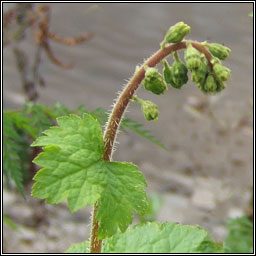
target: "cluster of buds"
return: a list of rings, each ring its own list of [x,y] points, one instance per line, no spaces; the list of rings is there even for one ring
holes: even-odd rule
[[[191,80],[196,83],[198,88],[203,92],[207,94],[214,94],[223,90],[226,86],[225,82],[227,81],[230,76],[230,69],[222,65],[221,61],[227,58],[231,51],[228,47],[215,43],[210,44],[206,42],[201,43],[201,47],[208,47],[210,58],[196,49],[190,41],[186,41],[186,49],[184,55],[185,64],[180,60],[176,50],[173,54],[174,58],[173,66],[169,66],[167,59],[162,60],[163,68],[162,75],[156,68],[145,66],[145,77],[142,83],[145,89],[150,91],[155,94],[159,95],[165,93],[168,89],[167,84],[179,90],[188,80],[188,70],[191,71]],[[190,27],[183,22],[179,22],[175,26],[170,27],[164,38],[163,42],[161,44],[161,48],[164,49],[166,44],[171,43],[180,43],[190,31]],[[132,100],[140,103],[145,117],[148,120],[157,120],[159,111],[157,105],[156,105],[150,101],[145,101],[136,97]],[[139,70],[137,66],[136,71]]]
[[[184,57],[188,68],[191,72],[191,80],[197,83],[197,87],[202,91],[207,94],[214,94],[221,91],[226,88],[225,81],[229,78],[230,74],[230,70],[222,65],[220,59],[223,59],[227,58],[230,52],[230,49],[226,47],[216,43],[212,44],[202,43],[203,46],[207,46],[214,57],[213,57],[210,65],[204,55],[194,48],[191,43],[188,42]]]

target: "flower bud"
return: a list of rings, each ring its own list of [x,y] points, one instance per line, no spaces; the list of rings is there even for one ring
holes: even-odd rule
[[[214,56],[222,60],[226,59],[229,55],[229,54],[231,51],[231,49],[220,44],[217,43],[214,43],[206,45],[208,46],[209,50],[212,54]]]
[[[226,84],[222,81],[217,81],[217,92],[219,92],[226,88]]]
[[[216,92],[217,90],[217,82],[212,74],[209,74],[207,78],[206,79],[204,86],[204,88],[205,92],[212,93]]]
[[[204,83],[205,81],[202,82],[201,80],[201,82],[197,83],[197,88],[203,92],[206,93],[205,89],[204,88]]]
[[[143,80],[143,84],[146,90],[148,90],[158,95],[163,93],[168,90],[168,88],[161,74],[155,68],[145,67],[146,72],[145,75],[145,79]]]
[[[192,70],[191,76],[191,80],[194,82],[199,83],[204,83],[206,76],[208,72],[208,65],[203,61],[202,61],[198,69],[199,70]]]
[[[172,75],[172,71],[171,73],[172,68],[171,68],[166,60],[164,60],[164,65],[163,72],[164,78],[166,83],[174,87],[176,86],[173,80]]]
[[[150,121],[152,120],[156,121],[158,120],[159,110],[157,105],[150,101],[144,101],[144,99],[141,103],[141,108],[144,114],[146,120]]]
[[[176,43],[181,42],[186,35],[190,32],[190,26],[189,26],[183,22],[179,22],[172,26],[171,26],[165,36],[164,41],[167,43]]]
[[[197,70],[200,66],[202,61],[201,60],[200,52],[193,47],[192,44],[189,43],[186,48],[184,58],[188,69],[192,71],[195,70]]]
[[[230,76],[230,69],[229,69],[226,67],[225,67],[218,63],[217,63],[213,66],[213,70],[216,77],[219,81],[224,81],[228,80],[228,79]]]
[[[175,60],[171,68],[172,76],[173,81],[175,85],[174,87],[177,88],[181,88],[181,86],[187,83],[188,79],[187,73],[188,71],[187,67],[180,61]]]
[[[181,42],[186,35],[190,32],[190,26],[189,26],[183,22],[179,22],[172,26],[170,27],[166,34],[162,43],[161,44],[161,48],[164,49],[166,43],[176,43]]]
[[[212,57],[211,61],[210,61],[212,65],[214,65],[218,63],[219,64],[221,64],[221,60],[220,59],[216,57]]]

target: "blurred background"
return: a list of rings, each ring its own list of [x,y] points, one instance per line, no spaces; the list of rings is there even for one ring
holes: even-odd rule
[[[50,42],[55,54],[66,63],[74,63],[74,68],[67,70],[62,69],[48,61],[46,54],[42,55],[40,70],[44,77],[46,88],[39,88],[39,102],[51,106],[57,101],[73,109],[84,103],[90,110],[100,107],[110,110],[113,101],[125,83],[134,73],[135,67],[155,52],[169,27],[180,21],[187,23],[192,28],[188,39],[221,43],[231,48],[232,52],[224,65],[231,69],[232,74],[227,87],[220,95],[212,96],[203,95],[191,81],[180,91],[170,87],[165,95],[157,96],[140,88],[136,94],[142,98],[151,100],[158,104],[160,111],[159,122],[146,122],[138,104],[130,104],[126,116],[145,125],[170,151],[164,150],[132,132],[119,134],[117,149],[114,155],[114,160],[132,162],[139,166],[148,183],[148,192],[157,196],[159,205],[155,218],[162,222],[167,221],[200,225],[211,231],[215,239],[222,241],[228,233],[225,227],[226,218],[243,215],[248,207],[252,191],[253,177],[253,127],[252,123],[253,107],[253,19],[247,16],[253,9],[253,3],[99,3],[51,3],[51,29],[61,36],[73,36],[86,32],[95,34],[91,40],[75,47],[69,47]],[[90,207],[71,215],[65,204],[46,206],[47,221],[39,225],[31,225],[31,220],[36,200],[29,197],[30,189],[28,188],[26,201],[12,191],[4,190],[4,210],[20,227],[18,232],[14,231],[7,226],[4,227],[4,251],[15,253],[63,252],[73,243],[81,242],[89,237]],[[3,51],[3,104],[5,109],[22,109],[25,100],[12,49],[5,47]],[[28,33],[26,40],[22,41],[21,46],[28,56],[34,55],[36,48],[32,35]],[[4,11],[8,11],[14,5],[4,3]]]

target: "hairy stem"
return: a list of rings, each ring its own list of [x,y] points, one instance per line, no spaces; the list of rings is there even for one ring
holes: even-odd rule
[[[159,63],[166,57],[174,51],[186,48],[186,42],[185,41],[177,43],[165,47],[164,49],[160,49],[148,59],[145,62],[133,76],[124,88],[117,100],[114,106],[107,122],[104,134],[104,154],[103,159],[106,161],[111,161],[112,153],[118,128],[124,113],[128,105],[136,90],[139,86],[145,76],[145,65],[149,67],[154,67]],[[102,245],[102,240],[98,240],[98,232],[99,224],[95,219],[97,212],[98,204],[97,206],[97,202],[94,206],[92,220],[93,221],[92,226],[90,244],[90,253],[100,253]],[[200,43],[196,42],[191,42],[192,46],[201,52],[205,54],[210,66],[213,66],[210,62],[212,57],[210,53]]]

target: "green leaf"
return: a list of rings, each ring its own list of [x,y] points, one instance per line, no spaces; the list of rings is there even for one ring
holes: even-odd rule
[[[90,243],[89,241],[85,241],[81,243],[76,243],[71,245],[65,253],[89,253],[90,251]]]
[[[17,231],[18,227],[17,226],[13,221],[14,220],[11,220],[8,216],[7,218],[6,214],[3,214],[3,222],[9,226],[9,227],[15,231]]]
[[[139,171],[137,166],[129,163],[117,162],[105,162],[107,168],[106,177],[106,183],[104,191],[104,196],[100,197],[98,208],[98,212],[96,219],[100,222],[99,233],[99,239],[103,239],[104,237],[113,235],[117,230],[118,226],[123,233],[131,223],[133,218],[132,213],[133,208],[137,213],[143,214],[148,207],[145,193],[142,188],[147,186],[142,174]]]
[[[33,187],[32,195],[42,199],[47,198],[47,203],[51,204],[58,203],[68,198],[68,204],[72,212],[74,212],[88,204],[92,205],[99,199],[100,195],[103,190],[103,186],[100,186],[101,178],[103,172],[102,167],[103,163],[102,159],[103,149],[102,131],[96,120],[90,116],[85,114],[83,118],[73,115],[56,118],[60,127],[53,127],[43,132],[46,136],[39,137],[31,146],[43,146],[44,152],[34,159],[34,163],[44,167],[35,175],[34,179],[36,182]]]
[[[126,128],[131,130],[134,132],[135,132],[146,139],[150,141],[156,145],[157,145],[163,149],[167,151],[169,151],[163,144],[162,142],[152,135],[150,131],[145,129],[143,125],[136,122],[130,119],[126,118],[127,119],[123,119],[123,120],[121,123],[121,128]]]
[[[128,229],[124,234],[118,233],[104,241],[103,250],[104,253],[203,253],[207,251],[212,253],[221,252],[221,245],[217,245],[212,241],[210,241],[207,231],[198,226],[181,225],[174,223],[165,223],[161,224],[154,222],[149,222],[147,223],[140,224]],[[206,241],[207,241],[210,248],[205,249]],[[205,246],[201,246],[203,242]]]
[[[53,107],[54,118],[66,115],[71,114],[71,110],[69,109],[64,105],[59,102],[56,102],[54,108]]]
[[[128,129],[134,132],[153,143],[158,146],[167,151],[169,151],[163,144],[161,141],[151,134],[151,132],[145,128],[143,124],[140,124],[135,121],[128,118],[124,118],[126,119],[123,119],[120,125],[120,130],[125,131]],[[79,107],[78,108],[76,112],[76,113],[80,115],[83,113],[90,113],[94,118],[98,120],[98,121],[102,126],[105,125],[108,119],[108,113],[105,109],[101,108],[98,108],[92,111],[88,111],[83,105]]]
[[[101,125],[105,125],[108,119],[108,114],[106,110],[102,108],[96,108],[96,109],[90,112],[90,113]]]
[[[211,240],[210,236],[209,238],[206,238],[205,241],[203,241],[197,249],[197,253],[224,253],[223,244],[221,243],[217,243]]]
[[[135,165],[129,163],[117,162],[104,162],[103,157],[104,152],[103,137],[100,125],[91,115],[84,114],[82,118],[75,115],[71,115],[57,118],[58,127],[53,127],[43,132],[46,136],[39,137],[31,146],[43,146],[44,151],[35,158],[34,163],[43,167],[34,177],[35,183],[32,190],[32,196],[47,200],[47,203],[51,204],[58,203],[66,199],[72,213],[88,205],[92,205],[98,200],[98,210],[96,218],[100,222],[99,237],[102,238],[113,235],[119,227],[120,231],[124,231],[132,221],[132,211],[134,210],[139,213],[143,213],[147,207],[146,200],[146,195],[144,191],[146,184],[143,176]]]
[[[154,221],[157,219],[157,216],[162,205],[163,201],[160,194],[159,194],[155,192],[149,196],[149,200],[148,208],[144,215],[139,215],[140,220],[141,222]]]
[[[253,251],[253,224],[249,219],[247,216],[243,216],[233,219],[228,219],[228,228],[229,232],[224,244],[225,246],[225,252],[228,253],[252,253]]]
[[[48,128],[53,124],[53,120],[55,117],[53,110],[49,107],[40,104],[36,104],[32,102],[27,102],[24,107],[23,111],[23,115],[28,118],[29,118],[29,127],[30,128],[25,131],[34,139],[41,134],[42,131]]]
[[[15,124],[12,117],[12,113],[3,112],[3,134],[11,139],[15,140],[19,140],[20,137],[15,128]]]
[[[14,114],[5,112],[3,114],[3,166],[4,174],[6,175],[7,179],[11,178],[14,182],[19,192],[25,197],[23,189],[23,168],[24,162],[23,164],[24,159],[22,159],[20,153],[23,153],[24,150],[22,146],[24,142],[24,140],[21,134],[19,134],[15,124]]]

